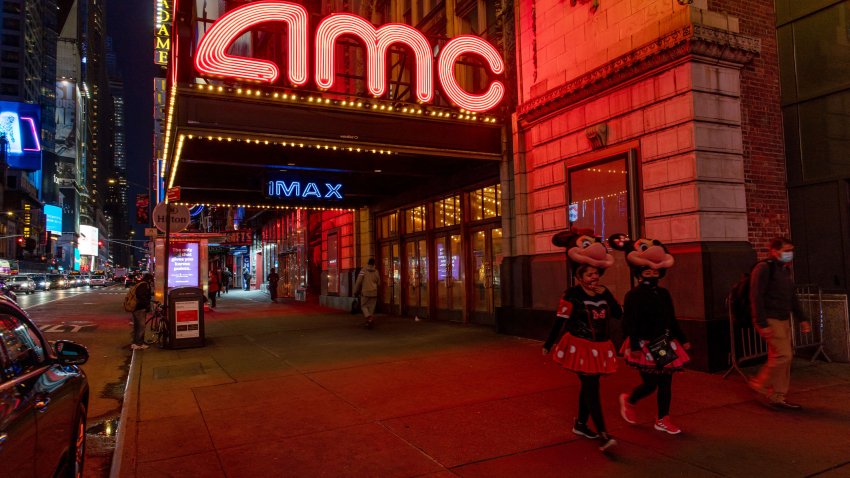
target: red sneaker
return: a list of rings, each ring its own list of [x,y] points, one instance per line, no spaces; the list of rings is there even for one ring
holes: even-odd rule
[[[674,424],[672,422],[669,416],[666,416],[662,418],[655,421],[654,427],[656,430],[663,431],[669,434],[679,434],[682,430]]]
[[[624,393],[619,396],[620,410],[621,415],[623,419],[627,422],[631,424],[637,424],[637,414],[634,405],[630,404],[628,401],[629,394]]]

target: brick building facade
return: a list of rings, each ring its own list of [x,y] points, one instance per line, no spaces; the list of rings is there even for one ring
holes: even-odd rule
[[[506,332],[537,336],[548,327],[554,302],[569,280],[563,251],[551,245],[551,235],[572,225],[591,228],[604,237],[616,232],[662,240],[678,260],[665,281],[676,299],[677,313],[695,346],[694,367],[713,370],[725,366],[728,354],[728,326],[723,300],[728,290],[771,236],[788,233],[788,212],[779,99],[779,82],[773,10],[769,2],[733,2],[697,0],[688,6],[674,0],[580,2],[548,1],[518,2],[517,25],[519,105],[515,117],[514,146],[516,153],[508,175],[503,175],[503,188],[513,191],[510,244],[503,267],[509,297],[497,316],[500,328]],[[621,257],[603,280],[621,299],[631,283]]]

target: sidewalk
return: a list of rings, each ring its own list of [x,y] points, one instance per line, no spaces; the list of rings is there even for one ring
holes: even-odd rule
[[[619,416],[616,396],[639,383],[638,373],[623,365],[615,376],[603,379],[603,405],[608,428],[620,443],[607,454],[597,451],[597,443],[570,433],[576,411],[578,379],[541,355],[541,342],[494,334],[490,329],[400,318],[380,318],[374,331],[359,327],[361,318],[303,303],[272,304],[261,292],[232,291],[220,299],[217,310],[206,315],[207,347],[181,350],[150,349],[134,353],[113,471],[119,477],[197,476],[202,477],[450,477],[681,476],[850,477],[850,365],[795,362],[792,399],[807,407],[801,412],[777,412],[760,405],[738,375],[724,381],[720,376],[687,371],[675,377],[672,415],[685,432],[675,437],[653,430],[654,398],[639,403],[641,425],[629,426]]]

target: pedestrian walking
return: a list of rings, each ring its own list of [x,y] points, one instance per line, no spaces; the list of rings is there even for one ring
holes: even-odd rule
[[[750,387],[766,399],[767,404],[776,409],[799,410],[803,406],[786,400],[790,384],[791,366],[793,355],[792,341],[791,312],[800,322],[801,333],[811,333],[811,326],[801,307],[795,291],[791,268],[794,244],[783,236],[771,240],[769,248],[769,259],[758,263],[754,268],[750,277],[750,297],[751,313],[756,329],[768,345],[768,360],[755,377],[749,380]]]
[[[271,268],[269,273],[267,277],[268,288],[272,302],[276,302],[277,297],[277,293],[278,283],[280,278],[277,273],[275,268]]]
[[[366,320],[365,326],[370,329],[374,326],[374,317],[380,283],[380,275],[376,269],[374,258],[370,258],[366,266],[359,273],[355,283],[354,292],[354,296],[360,296],[360,305],[362,313]]]
[[[555,343],[553,360],[564,368],[575,373],[580,382],[578,413],[572,429],[573,433],[587,438],[600,440],[599,450],[604,451],[618,443],[607,431],[602,412],[600,396],[600,377],[616,372],[616,350],[610,339],[609,320],[622,317],[622,309],[610,291],[598,282],[608,267],[614,264],[614,258],[608,253],[604,244],[589,231],[573,230],[557,234],[551,241],[557,246],[567,248],[567,256],[574,273],[576,285],[566,290],[560,300],[555,322],[543,347],[543,354],[547,356]],[[594,421],[595,431],[588,426],[589,417]]]
[[[247,291],[250,290],[250,285],[251,273],[249,267],[245,266],[247,267],[244,267],[242,272],[243,282],[243,290]]]
[[[149,348],[144,342],[144,330],[146,317],[151,308],[151,301],[153,293],[153,275],[147,272],[142,278],[141,282],[129,290],[128,294],[135,295],[135,306],[132,313],[133,321],[133,340],[131,345],[131,349],[136,350],[141,350]]]
[[[222,285],[223,281],[223,274],[221,269],[219,269],[218,269],[217,265],[215,269],[214,269],[219,286],[219,290],[216,292],[216,296],[219,297],[221,296],[223,287]]]
[[[217,270],[213,269],[208,274],[209,278],[208,283],[208,295],[210,299],[211,307],[214,308],[216,307],[216,297],[220,289],[219,275]]]
[[[222,276],[222,288],[224,293],[227,294],[232,283],[233,278],[233,274],[229,270],[227,267],[225,267]]]
[[[629,393],[622,393],[619,398],[621,415],[627,423],[634,424],[638,421],[635,405],[642,399],[657,391],[657,415],[654,425],[654,429],[671,434],[678,434],[682,430],[669,418],[672,399],[672,381],[674,373],[683,370],[683,365],[690,360],[686,351],[691,348],[676,319],[672,298],[668,290],[658,285],[659,280],[674,263],[674,259],[660,241],[645,239],[630,241],[623,234],[612,236],[610,243],[616,249],[623,250],[633,274],[639,284],[627,293],[624,300],[623,330],[626,338],[621,350],[627,363],[639,370],[642,382]]]

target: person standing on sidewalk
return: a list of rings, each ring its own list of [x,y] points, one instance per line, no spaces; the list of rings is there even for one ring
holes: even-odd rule
[[[268,288],[270,293],[271,301],[276,303],[277,295],[277,290],[280,277],[277,273],[275,268],[271,268],[268,277],[267,275]]]
[[[153,287],[153,275],[147,272],[143,277],[141,282],[136,286],[134,286],[134,291],[136,298],[136,304],[135,309],[132,314],[133,318],[133,342],[130,349],[137,350],[141,350],[149,348],[144,342],[144,334],[145,320],[148,312],[150,312]]]
[[[219,275],[217,270],[215,268],[209,272],[208,293],[210,300],[212,309],[216,307],[216,297],[220,289]]]
[[[804,315],[796,295],[790,266],[793,259],[794,244],[784,236],[770,240],[769,260],[758,263],[753,269],[750,279],[750,297],[751,313],[756,329],[768,345],[768,360],[756,376],[749,380],[750,387],[766,399],[768,405],[776,409],[799,410],[801,405],[787,401],[786,397],[790,384],[791,364],[793,356],[791,323],[790,318],[792,311],[800,322],[801,333],[811,333],[810,323]]]
[[[222,288],[225,295],[229,292],[229,288],[232,283],[233,278],[233,274],[229,270],[227,267],[225,267],[222,274]]]
[[[609,321],[611,317],[618,318],[622,317],[622,309],[613,296],[605,287],[599,284],[600,277],[615,261],[599,239],[592,237],[592,231],[567,231],[556,235],[551,241],[558,247],[567,247],[568,260],[574,268],[574,275],[577,285],[566,290],[559,304],[556,320],[543,347],[543,354],[547,356],[555,343],[553,360],[564,368],[575,373],[581,382],[578,411],[572,430],[574,434],[602,441],[598,449],[605,451],[616,444],[616,440],[608,434],[604,421],[600,398],[600,379],[602,375],[613,374],[616,370],[616,351],[610,339]],[[587,426],[589,417],[593,419],[596,431]]]
[[[243,290],[247,291],[250,290],[250,285],[251,273],[249,267],[245,266],[247,267],[243,267],[242,275],[243,279]]]
[[[362,313],[367,320],[365,326],[370,329],[374,326],[374,321],[373,317],[377,303],[378,292],[380,283],[380,276],[375,266],[375,258],[370,258],[366,266],[359,273],[355,283],[354,292],[355,296],[361,295],[360,304]]]
[[[668,290],[658,286],[658,281],[674,263],[674,259],[660,241],[645,239],[630,241],[623,235],[615,235],[619,237],[611,241],[613,247],[624,251],[629,265],[639,284],[627,293],[624,300],[623,328],[626,338],[621,349],[627,363],[639,370],[642,382],[629,393],[622,393],[619,398],[621,415],[627,423],[634,424],[638,421],[635,403],[657,391],[657,417],[654,423],[654,429],[671,434],[681,433],[681,429],[673,423],[669,415],[672,398],[672,380],[674,372],[681,371],[689,359],[686,350],[691,349],[676,319],[672,298]],[[664,347],[656,347],[661,342]]]

